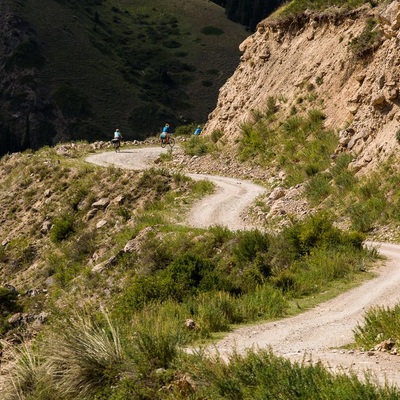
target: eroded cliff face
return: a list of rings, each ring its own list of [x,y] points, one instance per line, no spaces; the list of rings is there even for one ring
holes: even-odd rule
[[[203,131],[208,134],[218,128],[232,144],[240,135],[240,125],[251,119],[252,110],[265,110],[268,97],[276,97],[280,110],[288,113],[306,96],[312,96],[314,100],[313,108],[322,109],[326,116],[326,126],[335,129],[339,136],[339,146],[335,152],[349,151],[354,155],[353,167],[359,171],[365,171],[390,155],[398,145],[396,134],[400,127],[399,95],[400,79],[400,1],[396,1],[377,8],[364,7],[347,13],[333,11],[322,14],[306,13],[291,20],[277,22],[270,18],[259,24],[256,32],[242,43],[240,48],[243,53],[240,64],[233,75],[220,90],[218,102]],[[371,32],[376,32],[379,39],[362,55],[355,55],[356,48],[349,45],[356,38],[361,38],[368,23],[372,25]]]

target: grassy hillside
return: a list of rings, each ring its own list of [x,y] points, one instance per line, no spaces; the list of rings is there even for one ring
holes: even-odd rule
[[[135,171],[96,167],[83,160],[94,149],[86,142],[69,143],[5,156],[0,159],[0,313],[1,365],[0,390],[5,400],[236,399],[270,398],[297,399],[399,399],[399,389],[377,386],[370,377],[361,381],[353,375],[331,374],[320,365],[293,365],[267,351],[233,354],[229,361],[183,351],[185,347],[215,338],[238,324],[274,319],[295,314],[352,286],[372,275],[366,272],[377,257],[375,253],[361,248],[363,239],[383,227],[398,225],[400,191],[396,189],[400,174],[396,157],[368,176],[358,176],[348,168],[352,158],[346,153],[331,157],[338,141],[333,131],[325,129],[320,103],[309,86],[288,113],[280,108],[276,98],[270,97],[264,109],[253,110],[253,119],[242,125],[236,149],[229,147],[222,131],[184,141],[191,157],[174,159],[175,152],[160,158],[157,170]],[[32,2],[19,3],[21,13],[35,21],[36,35],[50,35],[48,48],[40,47],[46,62],[37,76],[52,85],[52,100],[69,115],[68,124],[76,124],[76,113],[91,126],[90,137],[101,137],[100,124],[109,122],[107,101],[111,101],[111,81],[125,97],[113,112],[123,120],[125,101],[135,98],[129,89],[131,78],[140,104],[146,104],[158,81],[143,79],[155,72],[146,62],[141,49],[125,59],[120,54],[129,54],[128,37],[146,30],[146,49],[152,33],[146,27],[158,26],[138,3],[102,1],[75,2],[40,2],[53,17],[43,22]],[[194,182],[182,172],[210,162],[209,170],[253,177],[266,187],[303,188],[302,197],[312,210],[299,218],[287,208],[277,219],[288,218],[285,225],[266,219],[265,231],[233,232],[221,227],[195,229],[181,225],[186,212],[194,201],[214,189],[207,181]],[[359,346],[370,348],[383,336],[398,338],[398,306],[392,312],[376,309],[367,314],[365,327],[360,326],[355,336]],[[200,42],[182,41],[182,47],[169,43],[174,52],[213,41],[218,36],[216,26],[202,22],[197,29]],[[179,21],[179,30],[195,32],[190,24],[195,2],[181,3],[170,1],[167,6],[178,7],[189,19]],[[185,80],[193,72],[166,71],[179,95],[179,79]],[[60,62],[65,80],[53,75],[49,61]],[[217,76],[215,69],[206,70],[199,57],[197,64],[207,78]],[[259,198],[256,207],[269,213],[270,200]],[[100,120],[92,120],[93,107],[104,112]],[[142,30],[133,31],[132,15],[141,16],[136,22]],[[94,86],[81,77],[92,74]],[[63,37],[63,48],[51,35]],[[136,63],[140,63],[142,73],[135,74]],[[144,109],[139,114],[149,125]],[[171,33],[158,41],[176,37]],[[155,0],[153,8],[162,7]],[[85,56],[89,63],[79,63]],[[167,15],[159,13],[162,22]]]
[[[220,368],[219,362],[185,355],[181,347],[228,330],[232,324],[276,318],[295,313],[346,288],[365,277],[365,269],[376,256],[360,247],[363,234],[343,232],[333,226],[333,219],[327,214],[321,214],[297,223],[279,233],[268,234],[257,231],[233,232],[223,228],[195,229],[182,226],[182,218],[192,201],[214,189],[208,182],[195,182],[179,173],[172,173],[163,168],[140,172],[98,167],[86,163],[81,159],[91,148],[85,143],[60,145],[33,153],[15,154],[3,157],[0,164],[0,182],[10,189],[0,195],[2,238],[0,250],[0,280],[12,286],[3,286],[0,291],[2,304],[1,329],[5,355],[12,360],[10,341],[15,347],[19,340],[36,341],[31,350],[22,347],[20,356],[33,362],[27,364],[23,361],[14,368],[9,383],[17,383],[6,388],[8,398],[48,400],[76,398],[139,399],[187,398],[187,390],[197,399],[224,396],[213,373]],[[325,382],[333,379],[326,371],[309,369],[310,379],[316,374]],[[281,368],[282,361],[262,353],[254,358],[271,357],[273,368]],[[371,385],[363,388],[373,395],[389,396]],[[178,382],[187,373],[192,377],[183,389]],[[286,364],[287,374],[296,374],[297,368]],[[184,324],[193,319],[196,328],[190,329]],[[283,381],[277,380],[275,389],[282,388]],[[99,308],[110,310],[105,314],[98,313]],[[336,384],[345,386],[341,377]],[[240,365],[246,364],[248,359],[244,357]]]
[[[364,236],[398,221],[398,162],[394,159],[375,174],[358,178],[348,167],[351,158],[345,154],[330,158],[338,138],[324,127],[324,113],[317,109],[318,99],[309,92],[288,115],[271,96],[265,109],[253,110],[253,120],[241,126],[242,135],[236,150],[227,147],[221,132],[184,141],[190,155],[207,155],[221,167],[230,166],[229,173],[238,176],[231,155],[242,162],[245,175],[259,176],[260,182],[270,188],[280,175],[283,187],[304,187],[303,200],[307,200],[312,212],[300,220],[285,206],[288,224],[274,231],[276,221],[266,219],[265,231],[233,232],[223,228],[195,229],[182,226],[183,217],[193,200],[214,189],[206,182],[193,182],[181,173],[186,166],[193,172],[196,165],[174,158],[175,152],[160,158],[159,169],[141,172],[95,167],[84,162],[82,157],[93,149],[86,143],[70,144],[2,157],[0,165],[0,184],[9,189],[0,193],[2,240],[0,250],[0,279],[10,285],[0,289],[2,304],[1,332],[5,355],[12,360],[12,349],[19,349],[20,363],[12,369],[8,382],[18,382],[17,388],[4,385],[7,395],[40,400],[100,398],[114,399],[225,398],[245,397],[255,388],[265,396],[284,391],[287,399],[304,398],[303,388],[317,400],[324,389],[329,399],[353,398],[359,392],[374,399],[397,398],[397,390],[388,388],[380,389],[371,382],[361,383],[356,377],[332,376],[322,368],[294,366],[266,352],[233,357],[228,368],[220,360],[187,355],[181,347],[208,340],[238,324],[293,315],[355,284],[368,276],[365,272],[377,255],[361,249]],[[374,314],[369,314],[366,328],[360,328],[357,339],[363,346],[379,339]],[[266,370],[267,363],[275,379],[264,381],[257,365]],[[397,320],[386,317],[385,332],[392,332]],[[267,199],[258,199],[257,206],[265,210],[270,206]],[[20,340],[33,341],[33,347],[17,346]],[[352,228],[354,232],[341,231],[336,224]],[[210,160],[190,157],[205,166]],[[251,384],[241,373],[244,369],[251,377]],[[175,163],[181,172],[166,169]],[[293,395],[293,380],[298,388]],[[211,165],[209,171],[221,171]]]
[[[92,140],[109,136],[117,126],[124,132],[126,139],[142,138],[155,133],[167,120],[174,126],[190,121],[204,122],[215,105],[219,88],[236,68],[239,57],[238,45],[246,36],[245,28],[226,19],[222,8],[205,0],[164,2],[128,1],[105,0],[61,1],[40,0],[23,2],[7,0],[7,5],[34,29],[32,35],[43,61],[30,85],[44,102],[49,102],[48,106],[31,106],[31,134],[38,136],[45,130],[45,136],[59,138],[83,138]],[[43,119],[43,113],[47,124],[35,124],[35,118]],[[14,65],[14,69],[22,70],[25,65]],[[25,58],[33,56],[25,52]],[[15,57],[15,51],[8,58]]]

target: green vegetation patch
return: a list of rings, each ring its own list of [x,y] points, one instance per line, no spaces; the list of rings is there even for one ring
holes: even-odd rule
[[[387,388],[381,389],[352,377],[350,386],[346,377],[332,376],[320,366],[301,368],[264,352],[236,356],[224,367],[219,360],[183,352],[182,347],[215,337],[215,333],[229,331],[232,325],[279,318],[290,314],[291,304],[305,298],[331,292],[335,286],[349,284],[362,275],[376,254],[362,248],[364,234],[344,232],[335,227],[331,215],[318,214],[291,225],[279,233],[270,234],[257,230],[233,232],[221,226],[199,229],[182,226],[179,220],[193,200],[214,189],[208,181],[195,182],[181,174],[158,169],[142,172],[121,170],[115,167],[98,168],[80,161],[84,144],[71,145],[68,159],[57,156],[57,152],[66,150],[66,144],[55,149],[45,148],[39,152],[5,157],[1,161],[4,172],[1,179],[13,193],[0,193],[0,201],[4,209],[11,195],[18,207],[12,210],[12,225],[21,224],[22,220],[40,214],[40,223],[33,226],[25,243],[19,237],[7,244],[0,254],[0,263],[26,254],[27,260],[20,264],[26,270],[34,260],[39,267],[34,272],[41,283],[52,276],[52,287],[44,301],[52,317],[31,348],[22,347],[5,394],[12,396],[16,389],[19,397],[43,400],[68,400],[72,398],[122,399],[215,398],[245,398],[256,387],[262,395],[282,393],[295,396],[306,385],[327,391],[326,397],[332,398],[332,387],[339,392],[356,390],[369,398],[385,398],[394,392]],[[9,292],[0,291],[7,309],[4,314],[14,312],[20,305],[24,312],[32,308],[37,313],[43,306],[36,297],[14,301]],[[377,187],[364,184],[358,193],[366,199],[376,195]],[[321,117],[314,113],[304,120],[290,122],[289,126],[311,125]],[[333,180],[342,174],[349,159],[341,158],[332,174]],[[53,229],[46,233],[39,229],[46,215],[53,222]],[[38,249],[32,258],[28,250],[33,242]],[[46,194],[49,201],[43,201],[43,191],[37,185],[50,189]],[[183,376],[190,376],[190,383],[181,386]],[[99,303],[110,312],[98,313]],[[93,205],[95,201],[107,198],[109,202]],[[241,376],[239,371],[245,371],[251,379]],[[271,106],[268,119],[274,114]]]
[[[378,4],[383,2],[384,0],[340,0],[332,0],[328,2],[324,0],[294,0],[282,6],[274,15],[282,18],[291,17],[301,14],[307,10],[314,11],[325,11],[329,7],[337,7],[343,10],[351,10],[359,7],[365,4],[368,4],[372,6],[376,6]]]
[[[29,40],[18,45],[13,52],[10,57],[6,60],[5,67],[6,71],[11,71],[14,67],[21,68],[39,68],[43,67],[45,63],[45,59],[42,54],[41,49],[37,41],[33,40]]]
[[[90,107],[88,99],[85,95],[81,94],[79,90],[69,85],[64,85],[57,89],[54,93],[52,97],[55,102],[61,110],[65,116],[72,117],[77,117],[87,115],[90,113]]]
[[[216,150],[215,144],[212,139],[215,139],[215,136],[210,137],[200,136],[192,136],[189,140],[185,141],[182,146],[186,154],[190,156],[202,156],[212,152]]]
[[[23,310],[18,300],[19,295],[17,291],[11,288],[7,287],[0,287],[0,337],[10,329],[10,325],[7,320],[11,314],[18,312]],[[0,350],[1,352],[1,345]]]
[[[224,34],[224,31],[221,29],[217,27],[210,25],[209,25],[202,28],[201,31],[204,35],[220,35]]]
[[[355,38],[351,39],[348,45],[351,52],[356,58],[363,58],[369,55],[380,45],[382,38],[382,32],[378,29],[378,24],[376,20],[369,18],[366,22],[365,27],[361,34]]]
[[[191,332],[193,337],[207,338],[214,332],[228,329],[231,324],[247,322],[258,318],[267,319],[283,316],[287,306],[285,298],[298,298],[315,294],[327,289],[332,282],[348,279],[364,270],[367,261],[372,255],[362,249],[363,235],[355,233],[347,234],[333,227],[332,219],[327,214],[320,214],[286,229],[280,234],[273,236],[254,230],[234,233],[218,227],[211,228],[203,233],[164,225],[162,233],[152,230],[145,236],[141,236],[141,256],[123,259],[124,268],[135,272],[127,279],[119,297],[115,297],[113,309],[116,317],[124,321],[134,314],[155,306],[160,312],[174,304],[178,316],[195,319],[199,325],[198,331]]]
[[[385,341],[390,339],[385,350],[391,350],[396,344],[396,348],[400,340],[400,303],[391,308],[387,307],[376,307],[368,310],[364,317],[364,321],[357,326],[354,332],[355,334],[355,341],[360,348],[371,349]]]
[[[253,110],[253,121],[242,124],[242,138],[240,142],[239,155],[242,160],[251,160],[261,165],[274,165],[286,171],[286,184],[292,186],[303,182],[309,177],[314,176],[328,168],[331,162],[331,156],[337,144],[337,138],[333,132],[325,129],[323,125],[325,117],[319,109],[311,109],[304,115],[297,114],[289,117],[281,123],[275,122],[277,118],[277,112],[274,99],[270,98],[267,102],[265,110]],[[315,182],[316,186],[322,183],[322,179],[316,178],[320,183]],[[327,194],[325,188],[322,193]]]

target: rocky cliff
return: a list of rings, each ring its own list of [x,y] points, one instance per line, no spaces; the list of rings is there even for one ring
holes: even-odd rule
[[[399,97],[400,73],[400,3],[395,1],[375,8],[367,6],[348,12],[333,10],[322,13],[307,12],[297,17],[283,20],[272,16],[259,24],[255,33],[242,42],[240,49],[243,53],[240,64],[233,75],[220,90],[217,106],[210,116],[203,132],[209,134],[219,128],[232,143],[239,137],[241,124],[251,119],[254,110],[264,110],[269,97],[277,98],[279,108],[289,114],[293,107],[299,107],[306,96],[313,99],[313,107],[322,109],[326,116],[326,127],[335,129],[340,138],[336,153],[347,151],[354,155],[353,166],[357,171],[366,171],[390,155],[397,146],[396,135],[400,126]]]

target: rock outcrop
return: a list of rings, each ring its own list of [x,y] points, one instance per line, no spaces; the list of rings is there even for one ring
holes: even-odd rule
[[[398,0],[384,6],[373,8],[366,6],[350,12],[341,12],[337,10],[321,13],[307,12],[293,19],[276,21],[272,17],[259,24],[256,32],[242,43],[240,48],[243,53],[240,64],[233,75],[220,90],[218,102],[205,127],[204,134],[211,134],[216,128],[223,131],[227,140],[234,142],[240,134],[240,125],[251,118],[252,112],[265,109],[269,97],[277,98],[281,109],[289,111],[292,107],[299,104],[305,96],[314,96],[316,108],[322,109],[326,116],[326,126],[336,130],[341,141],[335,153],[346,151],[353,154],[355,158],[352,165],[356,170],[366,171],[389,156],[397,145],[396,134],[400,125],[399,98],[400,76],[400,5]],[[357,48],[367,29],[374,33],[369,47]]]

